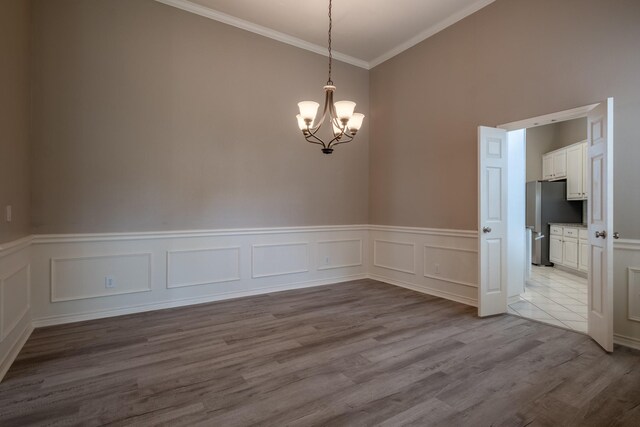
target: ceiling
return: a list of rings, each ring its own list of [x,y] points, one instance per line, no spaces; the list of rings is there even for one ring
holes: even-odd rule
[[[337,59],[368,69],[381,63],[491,3],[495,0],[333,0],[333,48]],[[156,0],[162,3],[173,6],[290,44],[326,55],[328,23],[328,0]]]

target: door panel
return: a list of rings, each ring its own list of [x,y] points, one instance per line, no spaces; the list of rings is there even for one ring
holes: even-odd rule
[[[613,271],[612,267],[613,255],[612,235],[613,231],[613,132],[613,99],[609,98],[606,102],[601,103],[588,114],[588,202],[588,265],[589,283],[588,306],[588,334],[607,351],[613,351]]]
[[[506,246],[507,228],[507,132],[500,129],[480,127],[478,147],[479,159],[479,257],[479,273],[480,283],[478,299],[479,315],[486,316],[506,312],[507,300],[507,267],[506,262],[507,250]]]

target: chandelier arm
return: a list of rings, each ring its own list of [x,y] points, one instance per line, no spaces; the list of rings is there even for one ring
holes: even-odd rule
[[[324,147],[322,148],[328,148],[327,146],[322,139],[319,138],[312,133],[309,133],[309,134],[305,136],[305,140],[310,143],[321,145]],[[311,138],[315,139],[315,141],[310,139]]]
[[[329,146],[329,148],[338,145],[351,142],[354,138],[354,137],[346,133],[344,133],[338,136],[342,137],[341,138],[346,136],[349,139],[343,140],[341,140],[336,137],[332,140],[332,142]]]

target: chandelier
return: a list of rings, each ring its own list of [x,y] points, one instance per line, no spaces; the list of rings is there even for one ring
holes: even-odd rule
[[[325,95],[325,102],[322,116],[316,124],[315,120],[319,106],[318,102],[304,101],[298,103],[300,113],[296,116],[299,127],[308,143],[321,145],[323,154],[332,154],[334,146],[352,141],[363,123],[364,115],[359,113],[354,113],[356,103],[349,101],[343,101],[333,102],[333,94],[336,89],[331,78],[332,66],[332,40],[331,36],[332,28],[332,0],[329,0],[329,13],[328,50],[329,62],[327,83],[324,87]],[[332,124],[332,137],[327,143],[316,135],[327,118]]]

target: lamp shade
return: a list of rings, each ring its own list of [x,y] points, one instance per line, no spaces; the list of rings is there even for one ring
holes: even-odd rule
[[[352,117],[356,104],[355,102],[349,101],[339,101],[334,104],[335,106],[337,116],[341,120],[348,120]]]
[[[298,103],[300,114],[303,120],[309,120],[313,121],[315,119],[319,105],[318,103],[311,101],[303,101]]]
[[[296,117],[300,130],[304,130],[303,131],[307,129],[307,125],[304,120],[302,116],[299,113]],[[313,125],[313,121],[312,121],[309,126],[310,127],[314,126]]]
[[[347,126],[350,131],[358,131],[361,127],[365,116],[363,114],[359,113],[354,113],[350,119],[349,120]]]

